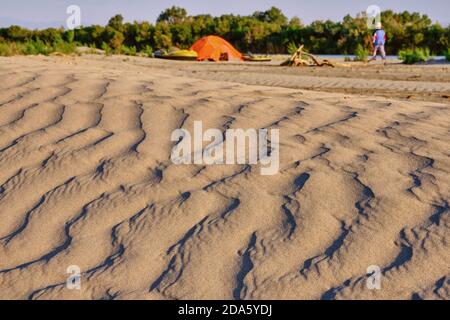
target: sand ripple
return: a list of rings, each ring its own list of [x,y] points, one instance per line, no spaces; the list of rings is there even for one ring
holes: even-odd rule
[[[230,76],[212,72],[188,78],[178,63],[173,67],[157,62],[133,63],[117,58],[22,58],[1,58],[0,66],[0,298],[39,299],[66,298],[103,299],[275,299],[450,298],[450,207],[450,109],[448,104],[423,101],[406,101],[284,88],[280,83],[292,80],[278,75],[266,83],[253,74]],[[280,174],[262,177],[257,166],[235,165],[230,166],[174,165],[170,160],[172,130],[182,127],[191,130],[198,119],[209,128],[280,128]],[[381,290],[366,289],[367,268],[377,264],[382,270]],[[68,290],[66,268],[76,264],[82,269],[81,290]],[[389,81],[373,83],[359,81],[361,88],[389,87]],[[294,81],[308,81],[311,88],[322,85],[317,80],[297,77]],[[342,86],[336,79],[327,79],[327,87]],[[436,91],[448,90],[448,84],[436,83]],[[412,83],[398,84],[397,90],[408,90]],[[415,91],[428,90],[426,85],[417,83]]]

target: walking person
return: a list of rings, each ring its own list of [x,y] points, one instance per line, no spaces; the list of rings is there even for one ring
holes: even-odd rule
[[[385,45],[387,37],[386,36],[385,32],[382,27],[382,25],[379,21],[376,26],[376,28],[375,32],[373,36],[373,42],[374,48],[373,57],[368,62],[373,61],[377,59],[378,52],[381,56],[384,62],[384,64],[386,64],[386,60]]]

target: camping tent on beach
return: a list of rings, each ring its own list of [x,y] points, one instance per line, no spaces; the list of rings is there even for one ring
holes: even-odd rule
[[[227,60],[242,60],[242,54],[237,50],[228,42],[222,38],[217,36],[207,36],[202,38],[197,41],[192,45],[191,49],[198,53],[197,61],[211,60],[216,61]]]

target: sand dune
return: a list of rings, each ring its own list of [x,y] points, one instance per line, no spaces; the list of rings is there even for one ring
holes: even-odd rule
[[[430,66],[423,74],[442,72],[441,80],[421,75],[407,81],[387,76],[378,81],[372,75],[352,77],[326,70],[324,76],[300,74],[285,68],[223,64],[172,63],[140,58],[87,56],[83,57],[0,57],[0,299],[441,299],[450,299],[450,145],[449,68]],[[280,130],[280,172],[272,176],[261,176],[257,165],[176,165],[169,159],[172,148],[171,131],[181,127],[192,131],[194,120],[210,128],[276,128]],[[66,288],[67,267],[79,266],[81,273],[81,291]],[[382,273],[380,290],[368,290],[367,267],[379,266]],[[413,95],[415,100],[396,99]],[[376,66],[369,73],[382,69]],[[308,91],[314,89],[333,92]]]

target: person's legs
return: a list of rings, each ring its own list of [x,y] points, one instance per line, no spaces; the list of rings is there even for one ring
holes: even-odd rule
[[[386,64],[386,55],[384,45],[382,45],[379,47],[380,53],[385,64]]]
[[[376,60],[377,54],[379,47],[378,45],[374,47],[373,57],[372,55],[372,58],[368,61],[372,61]]]

